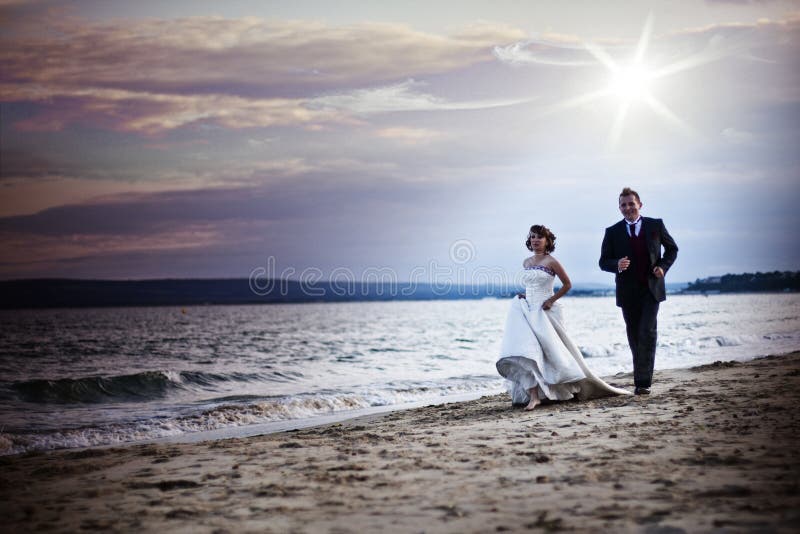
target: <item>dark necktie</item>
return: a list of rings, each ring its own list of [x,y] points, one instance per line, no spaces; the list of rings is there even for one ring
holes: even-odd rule
[[[636,223],[635,223],[627,225],[629,226],[629,235],[632,237],[636,237]]]

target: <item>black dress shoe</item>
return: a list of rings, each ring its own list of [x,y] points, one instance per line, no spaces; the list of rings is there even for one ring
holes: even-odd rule
[[[648,388],[640,387],[636,387],[634,393],[636,395],[649,395],[650,393],[650,389]]]

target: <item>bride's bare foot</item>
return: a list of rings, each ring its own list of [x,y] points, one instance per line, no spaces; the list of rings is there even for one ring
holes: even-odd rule
[[[537,393],[536,388],[532,388],[528,391],[530,396],[530,401],[528,405],[524,409],[527,411],[533,410],[535,407],[541,403]]]
[[[532,410],[542,402],[538,400],[539,399],[533,400],[535,399],[531,399],[530,403],[523,410],[530,411]]]

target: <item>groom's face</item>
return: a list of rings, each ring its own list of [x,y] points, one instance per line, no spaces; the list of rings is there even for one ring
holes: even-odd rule
[[[639,218],[639,211],[642,205],[633,194],[619,197],[619,208],[625,219],[632,222]]]

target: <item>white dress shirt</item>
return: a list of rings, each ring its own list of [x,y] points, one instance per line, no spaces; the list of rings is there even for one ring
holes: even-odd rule
[[[635,223],[631,223],[626,220],[625,221],[627,229],[628,234],[630,237],[630,226],[631,224],[635,224],[635,232],[637,236],[641,233],[641,228],[642,220],[641,215],[636,221]]]

